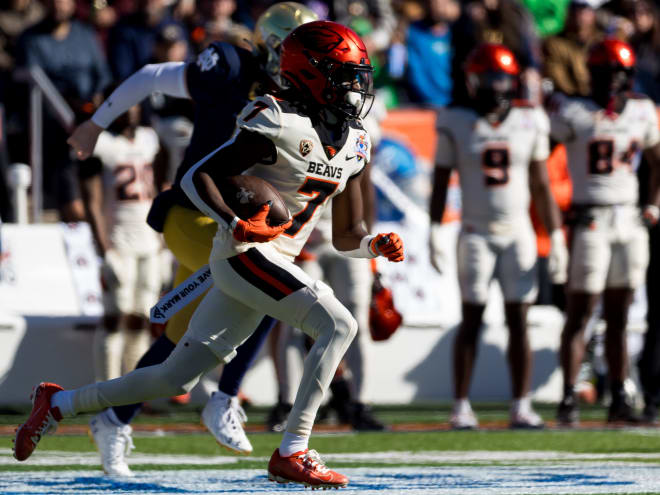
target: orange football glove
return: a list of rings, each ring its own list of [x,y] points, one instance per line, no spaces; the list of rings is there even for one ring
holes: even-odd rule
[[[395,262],[399,262],[404,260],[403,242],[397,233],[389,233],[387,234],[378,234],[371,242],[369,248],[375,253],[380,256],[386,257],[390,261]]]
[[[266,221],[270,210],[270,203],[265,203],[260,208],[252,217],[247,220],[239,220],[233,230],[233,235],[236,240],[243,242],[267,242],[276,238],[292,224],[292,220],[280,226],[269,226]]]

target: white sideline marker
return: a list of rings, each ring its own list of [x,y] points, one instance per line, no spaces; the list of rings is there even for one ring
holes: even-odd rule
[[[206,264],[187,278],[187,279],[160,298],[156,305],[153,306],[150,311],[150,321],[154,323],[165,323],[175,314],[188,304],[198,297],[213,285],[213,281],[209,265]]]

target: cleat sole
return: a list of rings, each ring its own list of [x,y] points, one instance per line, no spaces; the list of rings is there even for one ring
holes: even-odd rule
[[[334,484],[328,484],[312,485],[308,483],[300,481],[290,480],[268,472],[268,477],[269,481],[276,482],[280,484],[286,484],[290,483],[301,484],[306,488],[311,488],[312,490],[321,489],[325,490],[332,489],[346,488],[347,484],[336,485]]]
[[[244,456],[248,456],[252,454],[252,451],[243,451],[235,449],[232,448],[222,443],[216,438],[214,436],[214,439],[218,445],[231,453],[238,455]],[[201,418],[200,419],[200,423],[208,432],[212,434],[210,431],[203,422]]]

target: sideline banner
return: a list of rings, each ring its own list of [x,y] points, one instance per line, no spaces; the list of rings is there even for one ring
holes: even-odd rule
[[[0,232],[2,249],[0,256],[0,309],[7,313],[25,316],[102,316],[101,290],[96,257],[87,223],[73,224],[49,224],[21,225],[4,223]]]

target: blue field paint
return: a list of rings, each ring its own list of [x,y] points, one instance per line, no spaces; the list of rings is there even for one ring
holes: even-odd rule
[[[539,473],[535,476],[534,474],[530,478],[530,482],[535,483],[571,483],[589,486],[595,486],[628,485],[634,484],[634,482],[628,481],[612,481],[606,476],[597,476],[585,474],[555,474]]]
[[[660,492],[660,465],[652,464],[611,462],[607,463],[565,463],[548,466],[502,466],[355,468],[341,469],[350,479],[349,486],[337,493],[344,495],[378,495],[397,493],[408,495],[478,495],[555,494],[560,493],[583,494],[649,493]],[[24,473],[6,472],[0,476],[0,493],[4,495],[32,494],[59,495],[91,495],[120,493],[128,495],[187,494],[305,493],[300,485],[281,485],[268,481],[265,470],[216,470],[200,468],[199,470],[137,471],[135,478],[123,479],[105,477],[81,471],[43,472]]]

